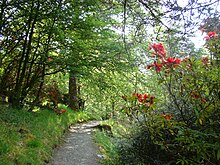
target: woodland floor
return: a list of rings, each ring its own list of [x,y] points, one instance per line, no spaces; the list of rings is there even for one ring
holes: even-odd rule
[[[94,142],[92,134],[93,131],[95,126],[96,126],[101,122],[97,121],[91,121],[91,122],[83,124],[78,124],[70,127],[69,131],[65,137],[64,138],[63,142],[60,146],[55,149],[53,156],[50,163],[47,165],[100,165],[99,161],[98,152],[98,147]]]

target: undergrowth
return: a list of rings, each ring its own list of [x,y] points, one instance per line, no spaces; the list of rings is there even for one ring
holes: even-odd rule
[[[61,108],[66,109],[66,112],[61,115],[59,115],[53,111],[45,109],[42,109],[35,112],[29,112],[23,109],[14,109],[1,106],[0,109],[0,161],[2,165],[24,165],[26,164],[39,165],[47,163],[50,159],[52,154],[53,148],[59,144],[60,140],[64,133],[67,129],[69,125],[79,122],[83,122],[92,118],[89,114],[81,111],[80,112],[76,112],[63,106]]]
[[[103,131],[97,130],[95,134],[95,139],[96,143],[98,143],[101,154],[102,156],[103,154],[103,159],[101,159],[101,163],[103,164],[112,165],[114,164],[114,160],[117,161],[118,159],[118,151],[117,153],[116,145],[114,143],[113,138],[110,137],[107,133]]]
[[[103,125],[107,125],[111,126],[112,135],[111,133],[110,135],[107,131],[103,130],[96,130],[95,135],[95,140],[96,142],[99,146],[100,150],[100,154],[103,155],[101,161],[102,164],[109,165],[120,165],[125,163],[121,161],[121,155],[119,146],[125,142],[121,139],[124,139],[121,134],[123,134],[123,136],[125,136],[129,133],[128,129],[123,126],[113,119],[109,119],[102,122]]]

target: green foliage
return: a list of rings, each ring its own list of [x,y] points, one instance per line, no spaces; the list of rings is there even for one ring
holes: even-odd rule
[[[112,138],[108,136],[109,135],[105,133],[105,132],[97,130],[95,134],[95,140],[97,144],[98,142],[98,146],[99,145],[101,154],[105,157],[104,158],[101,162],[109,165],[113,165],[117,162],[118,158],[118,154],[115,142]]]
[[[108,158],[116,155],[115,159],[127,162],[134,157],[133,163],[159,163],[169,161],[166,156],[172,155],[172,161],[182,164],[205,163],[216,162],[220,157],[218,130],[219,126],[219,92],[220,87],[219,52],[219,38],[211,36],[207,41],[207,47],[210,52],[210,61],[204,58],[200,62],[200,58],[204,51],[195,49],[193,44],[181,36],[177,32],[181,31],[183,25],[185,31],[197,21],[192,22],[194,13],[203,14],[212,13],[210,8],[211,4],[206,4],[188,1],[188,6],[181,6],[178,2],[167,1],[166,3],[150,1],[128,1],[65,0],[57,2],[47,0],[29,1],[3,0],[1,4],[0,23],[1,45],[0,56],[0,96],[2,100],[16,106],[31,105],[31,110],[40,103],[51,104],[57,109],[53,112],[46,110],[29,113],[25,111],[12,109],[0,111],[0,129],[2,134],[0,141],[0,159],[5,164],[31,164],[35,163],[42,164],[41,160],[47,160],[52,146],[57,143],[66,127],[71,123],[77,121],[82,121],[92,118],[102,119],[119,117],[119,120],[125,120],[128,124],[138,123],[141,132],[136,132],[123,141],[128,146],[122,146],[117,150],[110,139],[104,133],[98,133],[99,138],[104,142],[103,148],[111,153]],[[155,63],[159,62],[168,68],[157,66],[157,74],[143,71],[150,57],[145,57],[147,50],[146,43],[151,36],[149,31],[153,25],[155,32],[152,36],[166,42],[166,46],[169,50],[169,55],[173,57],[193,56],[195,58],[187,59],[180,65],[173,66],[156,59]],[[92,114],[81,112],[75,114],[65,107],[58,104],[70,90],[72,86],[69,80],[72,76],[81,80],[74,83],[83,88],[76,96],[86,100],[86,111]],[[133,131],[127,131],[125,126],[121,126],[114,134],[121,137],[120,128],[127,134]],[[123,29],[123,38],[113,31],[114,29]],[[126,155],[127,148],[130,154],[123,157],[117,156],[116,151]],[[130,94],[135,91],[146,92],[146,96],[135,93],[131,97]],[[209,19],[205,22],[218,22],[218,16],[214,19]],[[145,150],[149,158],[148,162],[142,156]],[[170,24],[169,28],[163,21],[164,16]],[[151,149],[160,156],[153,155],[149,156]],[[214,28],[217,32],[219,28],[205,26],[209,28]],[[131,32],[126,38],[127,30]],[[121,111],[128,116],[120,115]],[[145,34],[147,30],[149,34]]]
[[[104,119],[106,119],[114,116],[117,115],[118,111],[121,107],[121,104],[123,104],[123,101],[118,101],[122,95],[126,93],[133,92],[133,90],[135,82],[135,78],[131,78],[133,74],[127,73],[123,73],[123,71],[112,71],[103,69],[101,70],[96,70],[91,74],[89,80],[88,78],[84,79],[85,78],[81,79],[82,85],[82,89],[81,93],[84,97],[86,100],[86,107],[85,105],[86,110],[90,111],[96,114]],[[132,69],[128,68],[127,72]]]
[[[156,165],[163,164],[167,163],[171,155],[170,155],[163,149],[161,149],[160,145],[154,143],[149,132],[146,128],[137,128],[136,126],[136,131],[134,131],[134,129],[132,134],[130,134],[129,138],[119,139],[118,140],[118,145],[117,152],[118,150],[120,156],[116,165],[123,164],[133,165],[140,164],[154,164]]]
[[[164,50],[161,44],[155,44],[152,46],[154,50],[154,64],[148,66],[148,68],[155,68],[158,80],[156,88],[161,88],[165,95],[164,99],[158,99],[147,94],[134,93],[130,96],[128,95],[122,96],[127,105],[122,109],[132,123],[137,123],[135,129],[140,131],[131,133],[125,137],[121,136],[116,148],[118,155],[118,164],[169,164],[173,163],[178,164],[219,164],[219,149],[220,145],[219,132],[220,120],[219,115],[219,100],[220,74],[218,59],[218,50],[212,50],[213,44],[217,44],[219,40],[214,39],[214,33],[206,43],[214,58],[203,57],[195,59],[191,58],[183,58],[180,62],[177,58],[165,57]],[[163,107],[157,107],[161,105]]]
[[[100,15],[101,11],[105,6],[99,7],[100,1],[61,1],[57,2],[43,1],[33,1],[27,2],[22,0],[18,3],[15,1],[3,1],[1,7],[0,22],[1,20],[1,40],[0,44],[2,48],[0,52],[0,96],[7,97],[7,101],[16,106],[21,106],[38,102],[43,86],[50,83],[48,77],[61,72],[67,74],[70,70],[76,76],[80,77],[90,74],[94,68],[98,68],[111,66],[111,69],[122,63],[118,60],[114,60],[121,50],[115,35],[108,25],[110,22]],[[67,88],[67,86],[62,89]]]
[[[49,110],[44,109],[33,112],[29,112],[23,109],[10,109],[6,107],[1,106],[0,113],[0,162],[5,165],[14,164],[42,164],[49,161],[54,147],[60,142],[60,139],[70,124],[73,124],[77,122],[82,122],[88,120],[92,118],[92,116],[83,112],[74,113],[72,110],[65,107],[66,106],[58,105],[62,109],[66,109],[66,112],[60,115],[56,113]]]

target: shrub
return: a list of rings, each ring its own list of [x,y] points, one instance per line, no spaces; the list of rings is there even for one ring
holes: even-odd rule
[[[146,67],[155,70],[159,81],[158,88],[163,88],[166,93],[167,100],[161,103],[168,105],[164,112],[157,109],[157,99],[147,94],[133,93],[132,96],[122,96],[127,103],[127,107],[123,111],[132,119],[134,119],[147,129],[139,133],[133,137],[126,147],[122,147],[122,155],[121,159],[125,161],[129,160],[131,164],[140,163],[160,164],[161,163],[191,164],[218,164],[220,157],[220,139],[219,135],[220,119],[220,78],[219,55],[215,48],[218,42],[217,36],[212,33],[208,33],[209,37],[207,42],[207,46],[212,53],[213,58],[205,57],[200,59],[186,58],[180,59],[166,56],[166,51],[162,44],[154,44],[150,46],[150,50],[153,50],[152,54],[154,62]],[[157,156],[153,154],[151,153],[157,153]]]

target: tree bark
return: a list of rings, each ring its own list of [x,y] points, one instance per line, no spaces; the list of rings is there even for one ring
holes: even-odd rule
[[[69,107],[74,110],[76,111],[79,110],[78,97],[78,91],[77,78],[72,71],[70,71],[69,76]]]

